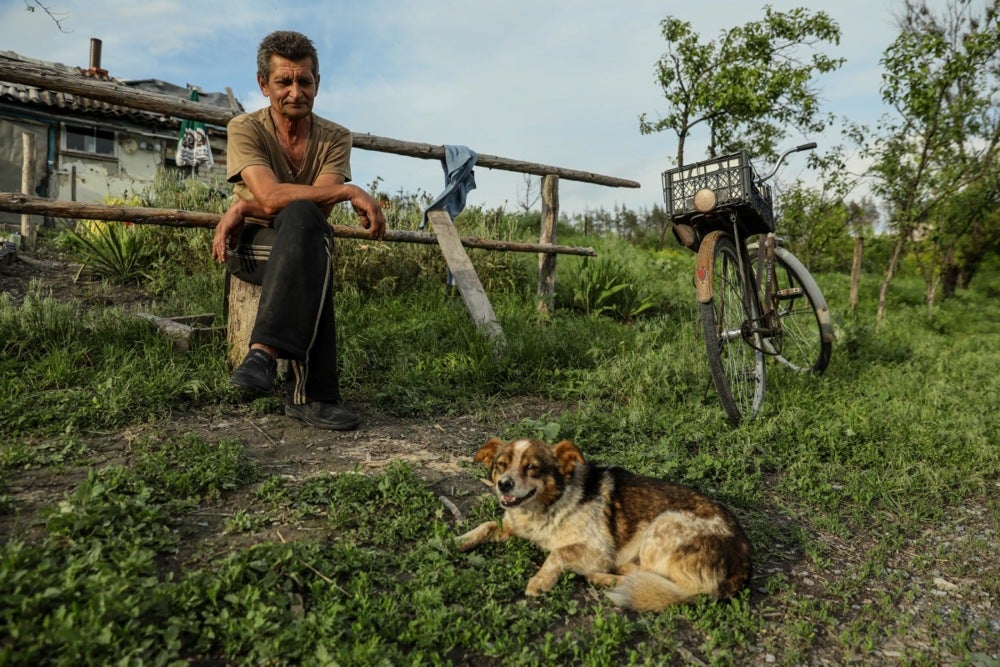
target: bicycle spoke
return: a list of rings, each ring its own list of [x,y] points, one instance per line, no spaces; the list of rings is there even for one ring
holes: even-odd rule
[[[703,325],[710,370],[722,405],[733,424],[755,416],[763,400],[764,386],[764,367],[759,336],[751,324],[757,311],[749,291],[750,282],[735,246],[727,236],[717,239],[714,249],[713,288],[712,302],[702,305]]]

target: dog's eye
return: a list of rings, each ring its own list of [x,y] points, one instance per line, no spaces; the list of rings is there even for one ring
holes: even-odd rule
[[[536,472],[540,469],[538,465],[533,463],[528,463],[525,467],[526,472],[531,473]]]
[[[503,472],[508,466],[507,462],[503,460],[495,462],[495,469],[499,472]]]

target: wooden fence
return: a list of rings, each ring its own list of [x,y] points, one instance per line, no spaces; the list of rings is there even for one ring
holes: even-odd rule
[[[462,246],[508,251],[539,253],[538,301],[540,310],[549,308],[555,284],[556,254],[595,255],[593,249],[556,245],[556,222],[558,218],[558,181],[562,179],[612,187],[639,188],[638,182],[595,173],[512,159],[480,153],[475,166],[541,176],[542,219],[539,244],[501,242],[487,239],[460,238],[450,230],[445,230]],[[225,127],[238,112],[150,91],[140,91],[125,85],[84,76],[74,76],[0,53],[0,80],[76,95],[112,104]],[[219,216],[189,211],[119,207],[54,201],[30,196],[24,193],[0,193],[0,210],[24,214],[45,214],[63,217],[127,221],[178,226],[215,226]],[[441,161],[445,156],[444,146],[406,141],[353,132],[353,147],[360,149]],[[385,237],[389,241],[424,243],[442,243],[442,228],[452,224],[437,215],[434,234],[390,230]],[[336,225],[333,234],[344,237],[368,238],[363,229]]]

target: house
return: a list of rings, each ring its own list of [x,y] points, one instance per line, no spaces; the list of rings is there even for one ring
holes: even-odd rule
[[[70,94],[0,81],[0,192],[21,192],[22,186],[24,132],[35,135],[34,193],[27,193],[68,201],[102,202],[107,195],[116,196],[139,192],[153,179],[159,168],[178,169],[175,159],[182,120],[171,116],[123,107]],[[111,77],[100,63],[100,40],[91,39],[90,68],[82,68],[28,58],[9,51],[2,55],[48,68],[66,75],[93,77],[144,90],[190,99],[193,86],[183,87],[155,79],[125,80]],[[206,129],[215,166],[198,168],[198,176],[225,175],[225,128],[208,125]],[[206,93],[198,90],[198,102],[240,112],[244,109],[231,93]],[[0,225],[18,223],[19,214],[0,212]]]

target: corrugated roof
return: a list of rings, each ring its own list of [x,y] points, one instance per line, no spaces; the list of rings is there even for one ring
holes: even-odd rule
[[[73,112],[128,119],[144,123],[168,124],[173,125],[179,123],[177,119],[167,115],[129,108],[72,94],[46,90],[32,86],[0,81],[0,101],[10,101],[54,111]],[[189,99],[191,87],[183,87],[156,79],[129,80],[102,76],[102,79],[140,89]],[[3,56],[55,70],[70,76],[94,76],[82,68],[29,58],[10,51],[0,51]],[[199,89],[199,103],[243,112],[242,105],[227,93],[204,93]]]

